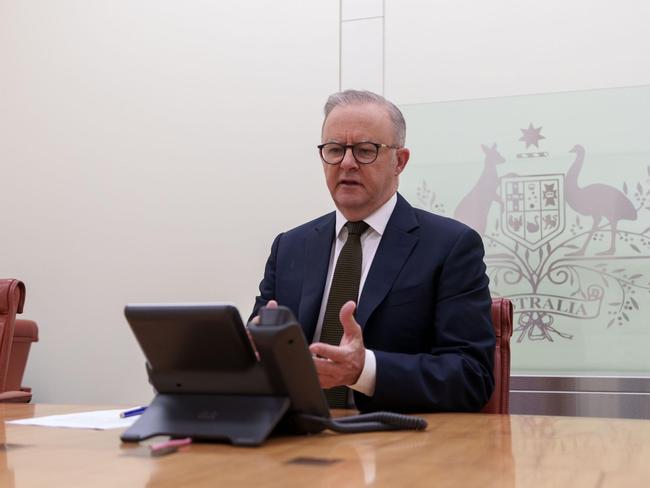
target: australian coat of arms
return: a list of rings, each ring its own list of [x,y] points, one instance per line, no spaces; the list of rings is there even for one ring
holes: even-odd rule
[[[604,327],[623,326],[650,301],[649,273],[643,271],[650,263],[650,166],[642,167],[636,182],[623,182],[618,188],[606,181],[590,182],[580,175],[590,162],[585,145],[576,144],[553,156],[555,161],[566,162],[566,172],[500,172],[499,167],[507,161],[542,161],[552,156],[539,148],[542,128],[531,124],[522,131],[521,141],[526,144],[526,150],[507,158],[498,151],[497,144],[481,146],[484,158],[483,170],[471,190],[464,195],[453,211],[453,217],[467,224],[482,235],[486,251],[485,260],[493,296],[506,296],[513,302],[515,313],[515,339],[519,342],[526,340],[538,341],[571,340],[574,336],[571,326],[574,320],[589,320]],[[438,213],[446,213],[445,205],[437,201],[436,194],[423,180],[417,188],[417,204]],[[527,152],[530,146],[535,146],[535,151]]]

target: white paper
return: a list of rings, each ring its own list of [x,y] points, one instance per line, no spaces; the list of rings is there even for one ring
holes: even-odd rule
[[[120,418],[120,413],[127,409],[119,409],[117,410],[102,410],[68,414],[39,417],[8,421],[5,423],[9,424],[72,428],[103,430],[111,429],[126,428],[132,425],[140,416],[135,416],[124,418]]]

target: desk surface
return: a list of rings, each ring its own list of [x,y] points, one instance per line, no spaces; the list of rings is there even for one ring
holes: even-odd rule
[[[574,487],[650,487],[650,421],[634,420],[533,416],[504,416],[484,414],[426,414],[430,426],[426,432],[391,432],[345,435],[326,433],[313,436],[273,438],[260,448],[239,448],[221,444],[194,444],[167,456],[151,457],[146,447],[120,444],[120,430],[97,431],[0,424],[0,487],[43,486],[130,486],[193,486],[346,487],[369,486],[404,487],[520,487],[567,486]],[[0,404],[0,417],[4,420],[82,411],[111,407]]]

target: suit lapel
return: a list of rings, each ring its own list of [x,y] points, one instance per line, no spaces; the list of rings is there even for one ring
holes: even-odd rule
[[[386,296],[411,253],[419,237],[410,232],[419,225],[412,207],[398,193],[398,201],[385,230],[365,282],[359,302],[359,307],[356,313],[356,319],[363,328],[371,314]]]
[[[311,342],[315,330],[322,299],[330,258],[332,242],[334,238],[335,226],[335,212],[324,217],[314,226],[306,237],[305,244],[305,270],[298,316],[298,321],[302,325],[307,341]]]

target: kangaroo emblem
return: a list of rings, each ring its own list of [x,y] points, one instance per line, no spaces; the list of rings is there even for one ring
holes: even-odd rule
[[[492,202],[496,201],[503,207],[503,202],[501,198],[497,193],[497,189],[499,185],[499,179],[496,169],[496,165],[504,163],[505,159],[497,150],[495,142],[490,148],[485,145],[480,145],[485,155],[484,168],[477,182],[467,195],[465,196],[456,208],[454,214],[454,218],[466,224],[471,227],[482,235],[485,233],[488,215]]]

